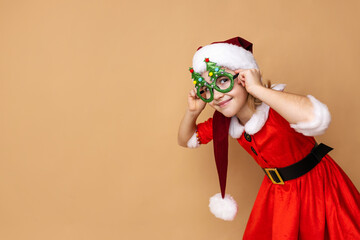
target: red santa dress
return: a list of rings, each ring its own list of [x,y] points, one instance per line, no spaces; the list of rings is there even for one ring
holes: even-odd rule
[[[317,166],[301,177],[288,181],[283,185],[273,184],[269,178],[265,175],[249,218],[243,239],[248,240],[344,240],[360,240],[360,194],[349,178],[330,156],[326,154]],[[305,136],[311,133],[321,134],[325,129],[320,125],[326,125],[320,116],[327,111],[327,107],[311,96],[307,96],[312,100],[317,116],[316,122],[308,124],[290,124],[275,111],[263,103],[249,121],[243,127],[235,116],[231,120],[229,134],[236,139],[239,143],[255,160],[261,168],[279,168],[288,166],[297,162],[305,157],[313,148],[316,142],[313,136]],[[199,144],[205,144],[212,140],[212,117],[205,122],[198,124],[197,128]]]

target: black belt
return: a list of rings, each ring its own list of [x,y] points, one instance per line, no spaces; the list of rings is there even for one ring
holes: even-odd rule
[[[265,173],[274,184],[284,184],[284,181],[295,179],[305,174],[315,167],[327,153],[334,149],[322,143],[315,146],[312,150],[308,155],[298,162],[289,166],[282,168],[264,168]]]

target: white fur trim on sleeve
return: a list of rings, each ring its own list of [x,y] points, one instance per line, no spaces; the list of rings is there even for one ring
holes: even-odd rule
[[[232,221],[235,217],[238,209],[236,201],[228,194],[225,194],[225,198],[223,199],[221,195],[221,193],[216,194],[210,198],[209,203],[209,207],[211,212],[218,218],[228,221]]]
[[[189,140],[188,139],[187,146],[189,148],[196,148],[200,146],[200,142],[199,144],[197,137],[197,133],[195,130],[195,132]]]
[[[296,130],[296,131],[305,135],[306,136],[314,136],[323,134],[328,127],[331,121],[331,117],[328,109],[326,105],[322,103],[312,96],[308,95],[307,97],[309,98],[313,105],[314,111],[314,118],[312,121],[308,122],[301,122],[294,124],[290,124],[290,126]]]

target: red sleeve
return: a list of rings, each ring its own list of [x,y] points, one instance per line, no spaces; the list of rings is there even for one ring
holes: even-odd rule
[[[290,126],[289,122],[273,109],[271,107],[269,110],[269,115],[268,119],[273,122],[273,123],[283,127],[289,128],[290,130]]]
[[[200,144],[206,144],[212,140],[213,138],[213,130],[212,126],[213,120],[214,119],[210,118],[208,120],[204,122],[197,125],[198,139],[199,137]]]

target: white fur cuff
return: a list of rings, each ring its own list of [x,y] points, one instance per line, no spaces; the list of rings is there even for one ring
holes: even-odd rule
[[[331,121],[331,117],[328,109],[326,105],[322,103],[312,96],[308,95],[307,97],[309,98],[313,105],[314,111],[314,118],[312,121],[308,122],[301,122],[294,124],[290,124],[290,126],[296,130],[296,131],[305,135],[306,136],[314,136],[323,134],[328,127]]]
[[[235,217],[238,209],[236,201],[228,194],[225,194],[225,198],[223,199],[221,195],[221,193],[216,194],[210,198],[209,205],[210,211],[218,218],[228,221],[232,221]]]
[[[196,148],[200,146],[200,144],[197,138],[197,133],[196,130],[192,137],[188,140],[187,145],[188,148]]]

